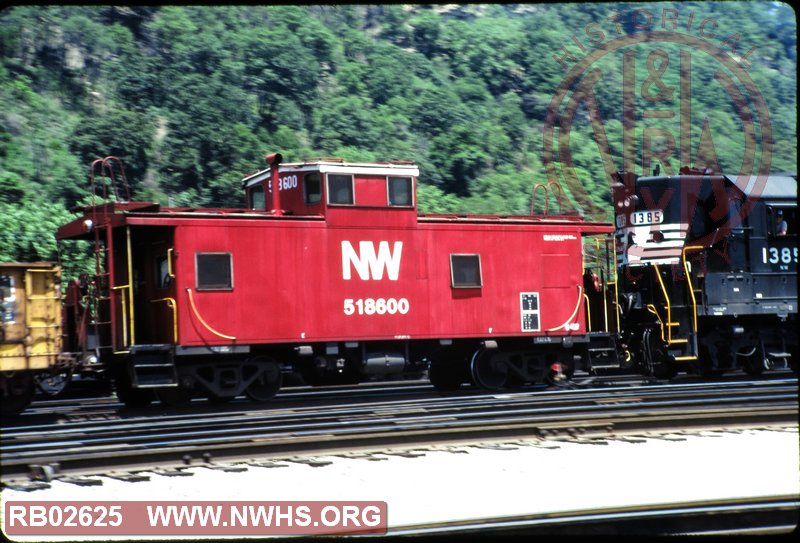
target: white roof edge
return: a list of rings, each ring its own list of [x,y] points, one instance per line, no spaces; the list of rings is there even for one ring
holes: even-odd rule
[[[279,173],[300,172],[345,173],[360,175],[402,175],[419,177],[419,169],[416,165],[402,164],[367,164],[345,163],[326,163],[310,163],[280,164]],[[248,186],[261,182],[270,175],[270,169],[265,169],[245,177],[242,181]]]

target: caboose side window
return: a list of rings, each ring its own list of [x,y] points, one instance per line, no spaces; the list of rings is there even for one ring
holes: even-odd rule
[[[482,278],[480,258],[480,254],[450,254],[451,274],[451,286],[454,288],[482,288]]]
[[[353,175],[328,174],[327,178],[328,200],[328,204],[343,205],[354,205],[354,200]]]
[[[387,179],[388,199],[389,206],[412,206],[412,179],[409,177],[388,177]]]
[[[263,186],[258,185],[251,188],[250,195],[249,209],[265,209],[265,195],[264,191]]]
[[[320,174],[316,172],[304,175],[304,195],[305,203],[309,205],[318,204],[321,200],[321,189]]]
[[[196,286],[197,290],[232,290],[233,286],[232,263],[231,253],[196,253]]]

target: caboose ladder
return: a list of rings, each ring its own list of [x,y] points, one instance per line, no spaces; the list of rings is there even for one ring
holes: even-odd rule
[[[94,235],[95,272],[95,313],[93,317],[94,334],[96,339],[95,346],[96,355],[101,359],[101,352],[105,350],[112,350],[116,342],[112,316],[115,312],[115,301],[112,295],[112,286],[114,282],[113,273],[112,229],[110,227],[105,213],[100,221],[97,220],[96,207],[93,211]]]

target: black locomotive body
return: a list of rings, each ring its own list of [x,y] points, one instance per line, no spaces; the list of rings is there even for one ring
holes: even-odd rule
[[[620,342],[646,371],[658,377],[670,377],[680,370],[714,376],[737,368],[756,375],[769,368],[797,367],[797,185],[795,173],[735,178],[682,168],[680,175],[638,177],[632,174],[618,174],[612,190],[616,220],[615,240],[619,271],[619,299],[622,327]]]

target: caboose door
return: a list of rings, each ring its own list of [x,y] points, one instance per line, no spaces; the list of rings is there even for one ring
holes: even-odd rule
[[[134,269],[137,324],[136,333],[136,343],[140,345],[174,345],[177,341],[177,330],[175,298],[176,294],[173,241],[174,237],[174,227],[151,227],[147,226],[137,230],[134,242]]]

